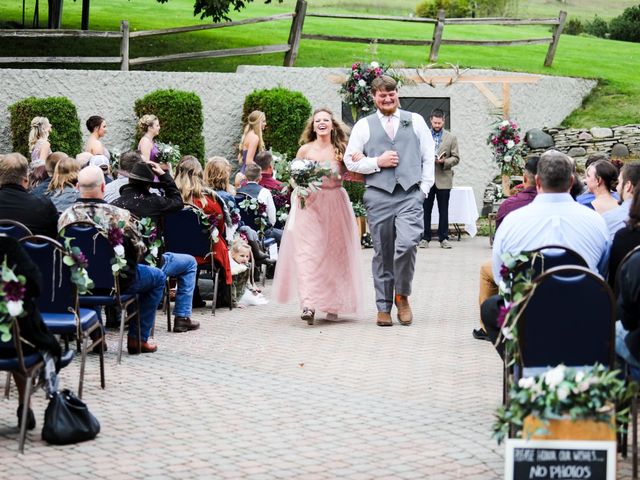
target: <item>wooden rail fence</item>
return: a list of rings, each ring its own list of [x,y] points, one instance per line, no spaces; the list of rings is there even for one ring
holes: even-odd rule
[[[285,53],[284,66],[294,66],[301,39],[311,40],[415,46],[429,46],[429,62],[437,62],[441,45],[503,46],[542,44],[550,43],[544,64],[551,67],[566,18],[566,12],[561,11],[558,18],[546,19],[476,18],[454,18],[446,19],[444,11],[440,10],[436,19],[387,16],[307,13],[307,0],[297,0],[295,12],[222,23],[130,32],[128,21],[121,21],[120,31],[51,30],[31,29],[0,30],[0,38],[79,38],[120,38],[120,56],[82,57],[47,56],[35,57],[14,56],[0,57],[0,64],[19,63],[119,63],[121,70],[129,70],[130,66],[143,65],[171,61],[206,58],[215,58],[273,53]],[[129,51],[130,39],[207,30],[292,19],[287,44],[280,44],[171,54],[152,57],[141,57],[131,58]],[[306,17],[376,21],[386,21],[420,23],[434,25],[431,37],[419,40],[367,37],[369,38],[303,33],[304,22]],[[488,25],[553,25],[552,37],[512,40],[468,40],[442,39],[445,25]]]

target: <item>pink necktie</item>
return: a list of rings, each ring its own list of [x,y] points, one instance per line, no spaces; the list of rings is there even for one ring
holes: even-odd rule
[[[387,121],[385,124],[384,128],[389,138],[393,140],[395,135],[394,134],[394,129],[393,125],[392,116],[388,116],[390,117],[387,117]]]

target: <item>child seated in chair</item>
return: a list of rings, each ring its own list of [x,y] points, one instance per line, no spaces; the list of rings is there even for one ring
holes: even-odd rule
[[[233,243],[230,252],[230,259],[232,276],[231,297],[232,304],[234,308],[243,308],[248,305],[263,305],[269,302],[262,294],[253,282],[253,267],[251,247],[241,238],[237,238]]]

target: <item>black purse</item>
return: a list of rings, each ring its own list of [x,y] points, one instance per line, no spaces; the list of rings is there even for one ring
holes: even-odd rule
[[[100,424],[84,402],[77,397],[70,390],[66,389],[58,392],[53,392],[46,410],[42,432],[42,439],[49,443],[59,445],[71,444],[94,439],[100,431]]]

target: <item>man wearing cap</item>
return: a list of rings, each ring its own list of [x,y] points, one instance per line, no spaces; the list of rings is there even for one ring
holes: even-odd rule
[[[182,210],[184,206],[180,192],[170,174],[166,172],[155,162],[146,161],[142,163],[135,163],[128,175],[129,182],[120,188],[120,197],[111,204],[128,210],[139,218],[149,217],[158,225],[161,218],[166,214]],[[196,281],[197,264],[195,258],[189,255],[164,252],[162,270],[167,277],[177,277],[177,286],[175,308],[174,332],[184,332],[199,329],[199,323],[191,320],[193,295]],[[165,195],[159,195],[149,192],[152,186],[163,191]],[[155,182],[156,176],[159,182]]]
[[[105,184],[110,184],[113,180],[111,176],[109,159],[103,155],[93,155],[89,161],[89,165],[100,167],[103,172],[104,176]]]
[[[535,179],[537,172],[537,165],[540,157],[536,155],[529,157],[525,165],[524,174],[523,189],[518,193],[505,199],[500,206],[496,218],[496,230],[507,215],[512,212],[531,203],[537,194]],[[494,295],[498,294],[498,288],[493,277],[491,258],[481,265],[480,272],[479,305],[481,305],[485,300]],[[481,320],[481,328],[473,330],[472,334],[475,339],[482,340],[489,340]]]

